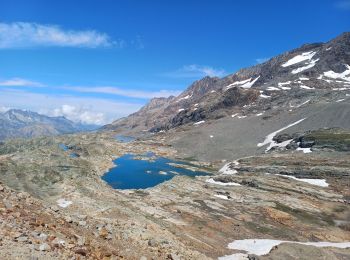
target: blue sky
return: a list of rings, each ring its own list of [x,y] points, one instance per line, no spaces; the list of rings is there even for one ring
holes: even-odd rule
[[[135,111],[153,97],[175,95],[186,88],[190,83],[207,75],[221,77],[234,72],[243,67],[251,66],[268,58],[306,43],[327,41],[350,29],[350,0],[266,1],[195,0],[181,1],[92,0],[88,1],[50,0],[0,0],[0,111],[13,107],[32,110],[50,115],[64,115],[73,120],[88,123],[103,124]]]

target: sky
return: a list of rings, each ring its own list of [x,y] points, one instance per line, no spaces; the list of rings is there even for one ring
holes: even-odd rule
[[[221,77],[233,73],[241,68],[251,66],[306,43],[325,42],[350,29],[350,0],[270,0],[239,0],[235,1],[225,0],[155,0],[151,1],[131,0],[0,0],[0,112],[12,108],[26,109],[52,116],[65,116],[71,120],[89,124],[105,124],[136,111],[154,97],[166,97],[170,95],[177,95],[187,88],[192,82],[206,76],[216,76]]]

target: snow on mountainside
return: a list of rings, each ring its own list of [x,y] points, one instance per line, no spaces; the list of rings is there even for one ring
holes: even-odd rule
[[[27,137],[48,136],[61,134],[72,133],[84,130],[91,130],[91,128],[77,123],[72,122],[64,117],[50,117],[33,112],[16,109],[12,109],[0,114],[0,140],[5,140],[5,139],[22,137],[27,138]]]
[[[151,132],[157,132],[188,124],[227,117],[237,113],[241,116],[247,116],[252,113],[258,114],[275,107],[279,107],[288,110],[310,100],[303,106],[323,101],[326,99],[330,102],[346,98],[350,93],[350,33],[347,32],[326,43],[307,44],[295,49],[272,58],[266,62],[252,67],[242,69],[235,73],[222,78],[216,78],[206,77],[195,82],[177,97],[171,97],[167,99],[154,99],[139,111],[125,118],[116,121],[102,129],[114,130],[136,134]],[[148,107],[153,103],[157,103],[156,107]]]

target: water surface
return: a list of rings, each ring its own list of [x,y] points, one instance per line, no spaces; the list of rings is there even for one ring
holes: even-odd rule
[[[133,141],[137,138],[135,138],[131,136],[118,135],[114,138],[118,141],[124,143],[128,143]]]
[[[156,157],[151,153],[140,156],[129,154],[120,157],[114,161],[117,167],[113,168],[101,178],[115,189],[143,189],[156,186],[157,185],[172,178],[177,175],[184,175],[192,177],[199,175],[210,175],[210,173],[202,171],[194,171],[169,165],[168,163],[174,163],[191,166],[182,162],[172,160],[162,157]]]

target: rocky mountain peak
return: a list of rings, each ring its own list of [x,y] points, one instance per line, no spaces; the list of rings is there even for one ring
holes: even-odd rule
[[[71,133],[88,130],[97,129],[93,126],[87,126],[79,123],[75,123],[62,116],[58,117],[51,117],[40,114],[36,112],[18,109],[11,109],[3,113],[0,113],[0,140],[11,138],[24,137],[28,137],[47,136],[60,134]]]
[[[139,111],[124,119],[112,123],[108,129],[117,129],[121,127],[127,131],[141,132],[168,129],[185,124],[191,124],[204,119],[213,120],[218,118],[227,117],[238,112],[244,114],[251,113],[251,111],[264,111],[272,107],[280,107],[287,106],[291,103],[296,103],[314,99],[319,101],[326,91],[330,96],[337,95],[337,91],[345,91],[350,90],[350,33],[344,33],[336,38],[326,43],[317,43],[305,44],[300,47],[281,54],[274,57],[264,63],[240,70],[223,78],[207,77],[196,81],[177,97],[169,99],[154,99]]]

